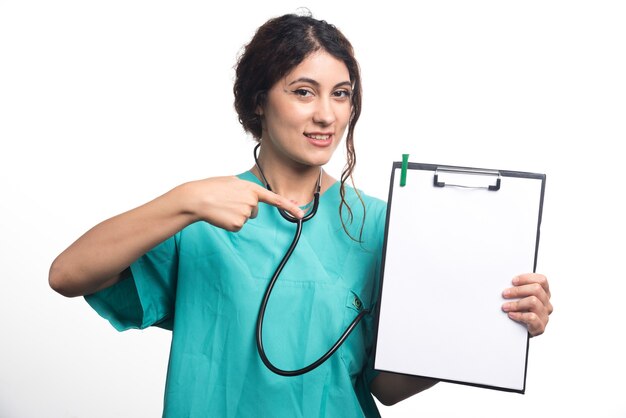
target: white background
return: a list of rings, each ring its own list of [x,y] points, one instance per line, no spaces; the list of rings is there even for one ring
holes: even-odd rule
[[[142,203],[187,180],[242,172],[252,166],[252,143],[238,125],[232,105],[233,66],[240,48],[267,18],[293,11],[303,3],[278,2],[124,1],[66,1],[0,0],[0,417],[160,417],[170,334],[157,329],[117,333],[79,298],[67,300],[47,288],[47,270],[55,256],[95,223]],[[362,1],[314,1],[309,6],[315,15],[337,25],[353,43],[364,74],[364,109],[357,131],[357,186],[372,195],[386,199],[391,163],[407,152],[417,162],[543,172],[548,175],[538,269],[549,276],[555,308],[546,334],[531,341],[525,396],[444,383],[394,407],[380,407],[384,417],[528,417],[567,416],[626,417],[623,309],[625,221],[623,151],[618,150],[626,135],[626,9],[621,1],[440,1],[407,5],[393,1],[364,5]],[[327,169],[338,176],[343,157],[339,153]]]

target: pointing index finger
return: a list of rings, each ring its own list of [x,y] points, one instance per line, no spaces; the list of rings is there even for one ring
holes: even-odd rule
[[[301,218],[304,216],[304,212],[297,205],[286,198],[262,187],[258,185],[257,193],[259,201],[266,203],[281,209],[285,210],[297,218]]]

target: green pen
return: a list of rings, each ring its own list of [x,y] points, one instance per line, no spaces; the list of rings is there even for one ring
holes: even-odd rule
[[[406,185],[406,177],[408,165],[408,162],[409,154],[403,154],[402,157],[402,166],[401,171],[400,186],[403,187]]]

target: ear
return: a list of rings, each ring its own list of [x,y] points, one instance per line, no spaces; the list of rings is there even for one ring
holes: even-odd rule
[[[254,98],[254,102],[257,103],[255,110],[255,114],[258,116],[263,116],[264,114],[264,105],[266,97],[266,92],[264,91],[260,91],[255,94]]]

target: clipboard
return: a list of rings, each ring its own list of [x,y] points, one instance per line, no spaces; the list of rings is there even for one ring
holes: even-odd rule
[[[374,366],[376,370],[437,379],[443,381],[519,393],[525,392],[529,337],[526,327],[509,319],[501,307],[505,300],[501,295],[504,289],[512,286],[511,279],[520,273],[535,272],[546,178],[545,174],[416,163],[408,163],[405,158],[404,163],[393,162],[381,270],[381,291],[379,302]]]

